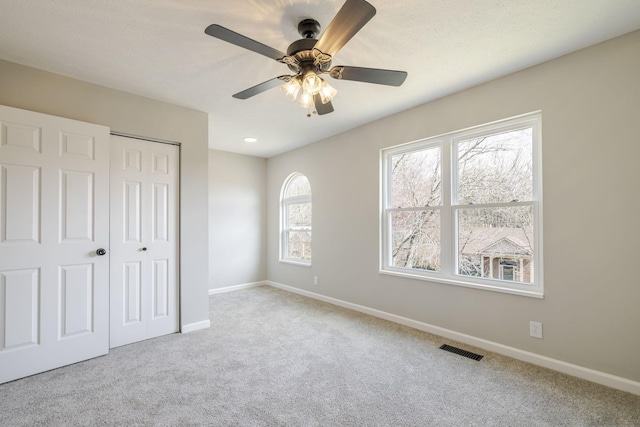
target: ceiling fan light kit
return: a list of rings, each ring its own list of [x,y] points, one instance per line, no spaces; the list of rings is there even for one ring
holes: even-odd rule
[[[282,52],[216,24],[212,24],[205,29],[205,33],[216,38],[263,55],[287,65],[294,74],[279,76],[232,95],[238,99],[247,99],[275,87],[280,86],[285,95],[302,107],[309,110],[309,117],[314,113],[324,115],[334,111],[331,101],[338,92],[320,75],[325,74],[335,79],[357,81],[392,86],[401,86],[408,74],[403,71],[344,66],[331,67],[332,58],[376,13],[375,8],[365,0],[347,0],[320,37],[316,39],[321,29],[320,25],[315,19],[304,19],[298,25],[298,32],[303,38],[291,43],[286,54]]]

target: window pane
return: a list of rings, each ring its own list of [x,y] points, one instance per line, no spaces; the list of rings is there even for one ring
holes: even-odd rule
[[[497,279],[515,282],[533,283],[533,261],[534,251],[533,228],[533,208],[529,206],[488,208],[463,208],[458,210],[458,274],[463,275]]]
[[[414,152],[395,155],[391,159],[391,203],[389,207],[398,208],[433,206],[439,206],[441,202],[441,147],[434,147]]]
[[[290,181],[287,187],[286,191],[285,198],[303,195],[311,194],[311,188],[308,180],[306,176],[302,175],[297,175]]]
[[[287,224],[289,229],[296,228],[311,228],[311,203],[295,203],[293,204],[287,204]]]
[[[312,259],[311,258],[311,232],[305,231],[288,231],[288,258],[308,260]]]
[[[532,128],[527,128],[489,136],[462,141],[457,144],[458,162],[458,204],[467,204],[496,203],[516,201],[529,201],[533,199]]]
[[[440,212],[436,210],[424,210],[420,211],[413,211],[391,212],[392,260],[392,266],[397,267],[436,271],[440,271],[441,266],[440,255]]]

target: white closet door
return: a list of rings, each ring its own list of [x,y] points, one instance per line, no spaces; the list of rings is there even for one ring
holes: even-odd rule
[[[109,128],[8,107],[0,105],[0,383],[9,381],[108,353],[109,244]]]
[[[179,150],[177,146],[117,136],[111,136],[111,238],[110,347],[115,347],[178,331],[178,226]]]

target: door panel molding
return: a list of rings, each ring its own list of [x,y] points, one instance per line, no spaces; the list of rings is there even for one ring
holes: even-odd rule
[[[109,131],[106,127],[0,105],[0,289],[0,383],[9,381],[105,354],[109,348],[109,309],[107,304],[109,292],[109,256],[95,256],[98,248],[109,248]]]
[[[178,248],[179,146],[171,145],[112,135],[111,140],[111,246],[112,250],[111,263],[112,282],[110,300],[111,311],[110,338],[111,348],[150,338],[179,331],[178,279]]]

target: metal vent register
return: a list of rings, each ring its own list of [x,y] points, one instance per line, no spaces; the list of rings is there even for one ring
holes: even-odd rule
[[[463,356],[477,361],[479,361],[485,356],[471,352],[452,346],[444,344],[443,345],[439,347],[439,348],[449,352]]]

